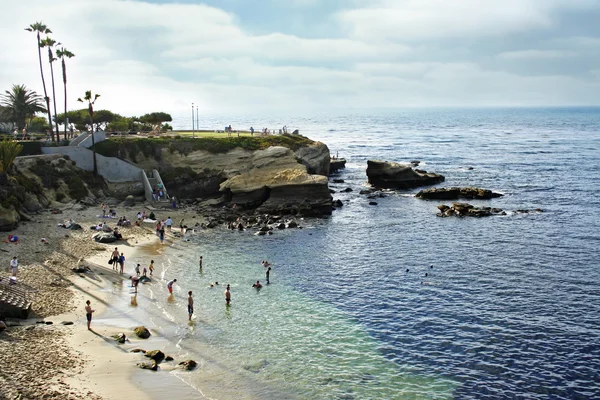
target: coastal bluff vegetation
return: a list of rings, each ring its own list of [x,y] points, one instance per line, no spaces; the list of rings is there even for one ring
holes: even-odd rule
[[[157,169],[170,194],[182,200],[200,203],[208,201],[211,206],[227,206],[267,213],[296,214],[306,216],[319,216],[331,214],[331,197],[328,186],[330,152],[326,145],[300,135],[283,134],[270,136],[212,137],[190,138],[183,137],[115,138],[98,143],[94,147],[98,154],[110,157],[117,157],[131,163],[144,170]]]

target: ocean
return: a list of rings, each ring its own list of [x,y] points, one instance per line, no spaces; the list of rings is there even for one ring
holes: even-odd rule
[[[327,143],[332,153],[347,159],[346,168],[335,175],[346,183],[329,185],[344,205],[329,218],[298,221],[303,229],[278,231],[270,237],[222,229],[200,231],[156,254],[157,274],[164,280],[140,287],[136,308],[124,300],[120,310],[163,336],[162,346],[177,358],[193,358],[201,363],[194,373],[171,372],[207,398],[306,399],[600,399],[600,108],[558,108],[554,109],[444,109],[361,112],[273,118],[203,118],[201,126],[209,129],[232,124],[234,129],[290,126],[309,137]],[[447,179],[437,187],[475,186],[502,192],[503,198],[469,203],[503,208],[508,215],[483,218],[438,218],[436,205],[444,202],[417,199],[414,191],[387,191],[374,207],[359,191],[368,187],[365,171],[369,158],[400,162],[421,161],[419,168],[444,175]],[[262,260],[272,262],[271,283],[258,291],[250,287],[258,278],[265,284]],[[187,324],[187,291],[192,289],[196,303],[194,323]],[[223,291],[228,282],[232,288],[232,306],[225,307]],[[166,280],[177,278],[174,298],[168,299]],[[175,128],[190,128],[191,122],[175,117]],[[115,296],[130,297],[127,288],[115,290]],[[539,208],[544,212],[519,213],[515,210]],[[205,258],[202,272],[198,269],[198,256]]]

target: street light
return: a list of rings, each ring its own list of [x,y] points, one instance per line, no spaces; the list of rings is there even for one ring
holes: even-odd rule
[[[196,125],[199,132],[199,125],[198,110],[198,106],[196,106]]]
[[[194,104],[192,101],[192,128],[193,138],[194,136]]]

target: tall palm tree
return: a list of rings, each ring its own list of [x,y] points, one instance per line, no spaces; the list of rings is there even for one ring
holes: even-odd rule
[[[54,109],[55,122],[56,132],[56,136],[58,142],[59,140],[59,131],[58,122],[56,118],[57,114],[56,101],[55,87],[55,83],[53,69],[53,62],[57,60],[54,56],[52,48],[58,43],[55,40],[49,37],[47,37],[41,41],[41,46],[48,48],[48,56],[51,72],[52,91],[53,97],[52,97]]]
[[[52,119],[50,107],[50,100],[47,94],[43,70],[41,54],[41,43],[40,34],[51,34],[52,32],[46,25],[41,22],[37,22],[24,29],[30,32],[35,32],[37,37],[37,41],[39,61],[40,70],[44,92],[44,99],[46,103],[46,107],[52,140],[53,142],[55,139],[54,134],[52,126]]]
[[[97,168],[96,155],[94,133],[94,125],[93,118],[94,112],[93,107],[96,100],[101,96],[98,94],[92,95],[92,91],[86,91],[83,99],[79,98],[78,99],[79,102],[88,102],[88,110],[90,117],[91,135],[92,139],[93,161],[93,170],[94,176],[97,176]]]
[[[62,47],[56,51],[56,56],[61,59],[62,69],[62,73],[64,88],[64,110],[65,114],[64,129],[64,139],[67,140],[67,83],[67,79],[65,58],[71,58],[75,56],[73,53],[63,47]]]
[[[18,131],[22,129],[26,126],[26,119],[32,117],[38,112],[45,112],[46,110],[43,104],[43,98],[35,92],[27,89],[25,85],[14,85],[10,91],[5,91],[5,94],[1,95],[0,100],[1,105],[5,108],[6,118],[11,121],[16,123]]]

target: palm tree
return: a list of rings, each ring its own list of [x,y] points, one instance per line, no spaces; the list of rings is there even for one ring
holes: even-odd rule
[[[26,126],[26,119],[32,117],[38,112],[45,112],[46,109],[43,104],[43,98],[35,92],[27,89],[25,85],[13,85],[12,89],[9,92],[8,90],[1,96],[0,101],[5,110],[7,119],[17,124],[17,129],[20,130]]]
[[[93,158],[93,170],[94,176],[97,176],[97,169],[96,154],[94,134],[94,126],[93,117],[94,113],[93,106],[95,102],[100,96],[99,94],[92,95],[92,91],[86,91],[83,99],[79,98],[78,99],[79,102],[88,102],[88,110],[90,117],[90,122],[92,142]]]
[[[49,37],[47,37],[41,41],[41,47],[48,47],[48,55],[51,72],[51,76],[53,99],[54,112],[55,118],[55,125],[56,129],[57,141],[59,141],[59,131],[58,122],[56,119],[57,113],[56,104],[55,83],[53,69],[53,62],[57,60],[54,56],[52,49],[57,43],[55,40]]]
[[[73,53],[63,47],[62,47],[56,51],[56,56],[61,59],[62,68],[62,72],[64,87],[64,105],[65,119],[64,124],[65,128],[64,133],[64,139],[67,140],[67,116],[66,118],[67,112],[67,79],[65,58],[71,58],[75,56]]]
[[[37,38],[38,51],[40,70],[43,85],[44,93],[44,99],[46,103],[46,107],[52,140],[53,141],[55,140],[53,131],[52,126],[52,119],[50,107],[50,100],[47,94],[43,70],[41,54],[41,44],[40,33],[45,34],[52,34],[51,30],[47,28],[47,26],[41,22],[37,22],[24,29],[30,32],[36,32]]]

